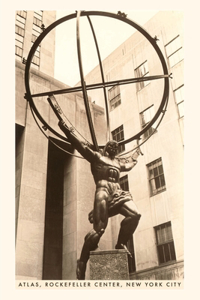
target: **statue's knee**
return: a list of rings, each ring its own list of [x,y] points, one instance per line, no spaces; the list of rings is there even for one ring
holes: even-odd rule
[[[93,229],[93,230],[90,231],[85,237],[85,242],[86,244],[90,244],[90,245],[92,248],[95,247],[93,248],[97,247],[99,241],[105,230],[103,229],[102,229],[98,232]]]
[[[139,214],[136,215],[136,214],[129,216],[122,220],[121,225],[122,226],[128,227],[137,226],[137,225],[139,222],[141,215]]]
[[[141,217],[141,214],[138,214],[134,215],[131,217],[133,225],[134,224],[138,224]]]

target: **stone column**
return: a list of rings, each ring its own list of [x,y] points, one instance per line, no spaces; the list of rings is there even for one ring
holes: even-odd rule
[[[91,251],[90,254],[90,279],[93,280],[129,280],[128,261],[127,252],[124,250],[110,250],[108,251]]]
[[[77,165],[77,160],[74,156],[69,156],[66,161],[64,171],[64,190],[63,213],[63,257],[62,280],[69,280],[76,279],[76,271],[77,249]]]
[[[46,186],[47,161],[48,147],[48,140],[43,136],[30,115],[30,111],[28,110],[26,122],[26,126],[24,132],[24,145],[22,159],[20,191],[18,198],[19,199],[18,218],[16,242],[16,279],[42,279],[43,257],[43,246],[44,236],[45,214]]]

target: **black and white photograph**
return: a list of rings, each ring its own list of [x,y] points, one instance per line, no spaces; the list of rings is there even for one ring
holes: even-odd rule
[[[13,199],[8,198],[12,211],[11,241],[12,255],[12,284],[16,293],[38,291],[71,293],[76,290],[87,292],[114,291],[123,295],[155,290],[164,293],[170,290],[182,294],[188,275],[185,264],[189,264],[185,256],[185,236],[187,229],[185,204],[199,198],[194,194],[189,200],[185,184],[187,140],[185,135],[190,129],[184,124],[187,111],[184,107],[186,95],[185,89],[187,77],[184,64],[186,59],[185,40],[185,11],[179,7],[166,9],[154,6],[150,9],[134,9],[133,3],[128,9],[120,7],[96,9],[91,5],[88,9],[67,8],[42,9],[34,8],[34,4],[28,9],[19,6],[22,10],[13,10],[13,81],[12,105],[13,117],[9,118],[9,111],[3,111],[14,130],[11,145],[14,164],[13,175]]]

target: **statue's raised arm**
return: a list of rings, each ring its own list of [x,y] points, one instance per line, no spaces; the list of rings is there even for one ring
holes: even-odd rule
[[[93,162],[95,158],[98,154],[98,152],[93,151],[89,146],[82,141],[80,141],[71,128],[69,128],[63,120],[60,120],[58,124],[60,128],[64,133],[72,145],[83,157],[91,163]]]
[[[120,167],[120,171],[122,172],[126,172],[131,170],[137,163],[137,159],[140,154],[140,152],[138,148],[132,155],[129,159],[124,158],[120,159],[119,158]]]

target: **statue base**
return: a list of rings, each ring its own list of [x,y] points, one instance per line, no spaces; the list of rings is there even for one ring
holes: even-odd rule
[[[90,280],[128,280],[129,278],[128,261],[128,255],[126,251],[121,249],[119,250],[97,251],[91,251],[90,254]]]

